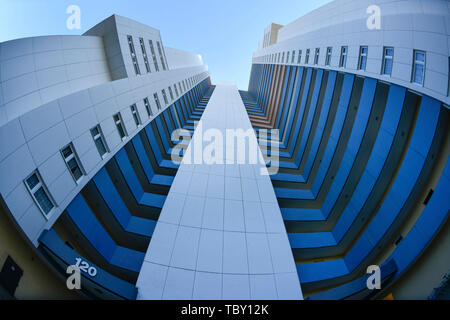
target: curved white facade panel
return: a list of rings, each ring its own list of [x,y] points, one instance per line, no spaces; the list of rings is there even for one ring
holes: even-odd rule
[[[5,123],[27,112],[38,106],[66,95],[110,81],[111,79],[105,55],[102,38],[94,36],[42,36],[8,41],[0,44],[0,126]]]
[[[446,103],[450,104],[449,91],[450,19],[450,2],[442,0],[383,1],[364,0],[358,1],[336,0],[296,20],[280,29],[278,33],[278,43],[256,51],[253,57],[253,63],[273,63],[317,66],[325,69],[338,70],[367,76],[403,86],[415,91],[423,93]],[[413,82],[414,62],[414,55],[417,50],[425,54],[423,83],[417,84]],[[393,48],[392,69],[390,75],[383,75],[384,48]],[[361,46],[367,47],[365,68],[359,68]],[[346,65],[341,67],[341,52],[346,47]],[[327,58],[327,49],[331,47],[331,55],[328,63]],[[316,48],[319,49],[318,61],[315,60]],[[309,51],[309,62],[305,61],[308,49]],[[283,58],[289,54],[289,62]],[[301,49],[301,60],[297,60]],[[294,51],[294,60],[291,59]]]
[[[197,54],[188,52],[181,50],[168,47],[165,47],[165,51],[167,56],[167,60],[170,67],[172,69],[187,67],[198,66],[203,65],[202,55]]]
[[[51,227],[72,200],[97,172],[135,135],[147,124],[187,92],[209,76],[204,65],[167,70],[145,72],[145,65],[141,65],[142,74],[111,81],[109,70],[111,48],[104,48],[103,43],[107,41],[101,36],[78,36],[52,36],[21,39],[1,43],[1,65],[0,144],[0,193],[18,224],[30,241],[37,245],[37,240],[42,231]],[[55,205],[48,215],[43,214],[29,193],[24,181],[24,180],[37,169]],[[75,182],[61,153],[62,148],[72,143],[84,173],[81,179]],[[90,130],[98,124],[110,152],[101,157],[92,137]],[[120,16],[119,21],[132,21],[119,28],[126,33],[142,35],[140,29],[133,30],[133,23],[147,30],[155,30],[160,42],[159,31]],[[128,71],[132,60],[127,41],[118,48],[124,52],[120,58]],[[112,116],[119,112],[127,134],[122,140]],[[133,117],[131,107],[135,103],[142,124],[137,126]],[[144,98],[148,99],[151,116],[144,103]],[[101,26],[117,16],[112,16],[97,26]],[[159,97],[160,109],[156,103],[154,93]],[[134,52],[140,52],[139,39]],[[171,91],[177,85],[181,92]],[[165,90],[167,101],[163,100]]]

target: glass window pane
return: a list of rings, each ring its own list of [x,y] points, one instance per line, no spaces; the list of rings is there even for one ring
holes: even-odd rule
[[[425,54],[422,52],[416,52],[416,61],[424,62],[425,60]]]
[[[367,57],[366,56],[362,56],[361,59],[361,63],[360,68],[361,70],[365,70],[366,68]]]
[[[71,170],[72,170],[77,167],[78,167],[77,160],[76,162],[75,158],[73,158],[67,162],[70,169]]]
[[[105,154],[107,152],[105,147],[101,138],[99,138],[95,140],[95,143],[99,152],[101,156]]]
[[[417,64],[415,67],[414,82],[419,84],[423,84],[423,80],[424,66],[421,64]]]
[[[40,187],[34,194],[36,200],[39,204],[40,208],[41,207],[45,214],[48,214],[53,207],[54,207],[52,202],[51,201],[43,188],[44,187]]]
[[[70,147],[69,146],[67,147],[62,150],[62,155],[63,153],[64,158],[66,158],[72,154],[72,151]]]
[[[31,176],[26,180],[29,188],[32,189],[39,183],[39,181],[36,175],[37,174],[34,174]]]
[[[97,127],[95,127],[91,129],[91,133],[93,137],[97,136],[99,133],[99,131]]]
[[[389,75],[391,74],[392,68],[392,59],[385,59],[384,74]]]

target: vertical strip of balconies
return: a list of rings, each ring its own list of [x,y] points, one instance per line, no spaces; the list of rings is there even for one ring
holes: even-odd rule
[[[59,259],[58,253],[65,257],[64,262],[68,265],[75,263],[72,257],[77,257],[96,267],[102,276],[98,278],[87,273],[83,274],[83,281],[100,284],[102,294],[91,288],[85,292],[89,297],[106,298],[111,297],[133,299],[133,288],[147,248],[152,237],[154,228],[179,165],[171,160],[173,148],[178,141],[172,141],[171,136],[173,131],[183,129],[192,132],[191,121],[203,112],[205,106],[199,105],[203,97],[207,98],[211,96],[212,91],[206,78],[180,99],[168,107],[128,142],[88,183],[68,206],[65,211],[49,231],[44,232],[40,239],[40,249],[51,260]],[[104,277],[110,279],[103,284]],[[176,107],[183,101],[182,107]]]

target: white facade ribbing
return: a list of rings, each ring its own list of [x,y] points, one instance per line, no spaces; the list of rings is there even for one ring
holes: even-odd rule
[[[250,130],[249,143],[258,144],[243,103],[235,85],[229,84],[218,84],[201,118],[201,130],[198,125],[174,180],[158,221],[137,282],[138,299],[303,299],[295,264],[280,210],[269,176],[260,173],[267,170],[264,164],[239,164],[232,160],[228,152],[232,147],[227,145],[222,155],[217,155],[214,164],[193,164],[188,154],[195,154],[196,145],[202,137],[202,133],[210,129],[217,130],[226,138],[227,130]],[[234,155],[239,146],[232,149]]]

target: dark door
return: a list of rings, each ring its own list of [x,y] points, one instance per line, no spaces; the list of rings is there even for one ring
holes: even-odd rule
[[[8,293],[12,296],[14,296],[15,291],[23,274],[23,270],[14,262],[10,256],[8,256],[4,264],[0,273],[0,283]]]

